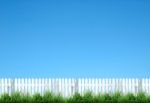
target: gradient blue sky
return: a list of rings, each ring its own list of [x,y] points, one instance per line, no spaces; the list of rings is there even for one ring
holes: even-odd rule
[[[85,0],[48,0],[50,1],[42,0],[1,0],[0,3],[0,77],[150,77],[150,0],[121,0]]]

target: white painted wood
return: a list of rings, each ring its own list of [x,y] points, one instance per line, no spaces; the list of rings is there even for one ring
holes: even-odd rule
[[[123,93],[127,93],[130,92],[136,94],[142,90],[142,91],[147,93],[150,94],[150,78],[145,78],[141,79],[135,78],[136,79],[130,78],[124,78],[116,79],[112,78],[106,79],[102,78],[81,78],[77,79],[73,78],[55,78],[57,79],[51,78],[34,78],[36,79],[30,78],[17,78],[13,79],[7,78],[1,78],[0,81],[0,94],[6,93],[11,94],[14,92],[21,92],[25,94],[29,93],[30,94],[39,93],[43,95],[46,92],[52,92],[58,94],[60,93],[61,94],[64,96],[70,96],[74,94],[75,92],[79,92],[82,96],[86,91],[91,91],[96,94],[101,93],[113,93],[119,91]]]

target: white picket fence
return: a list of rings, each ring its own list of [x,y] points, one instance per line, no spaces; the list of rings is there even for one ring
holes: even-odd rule
[[[81,94],[83,94],[88,91],[91,91],[96,94],[99,93],[110,93],[119,92],[126,93],[130,92],[135,94],[139,92],[144,92],[148,94],[150,94],[150,78],[138,79],[122,78],[118,79],[108,78],[110,79],[94,78],[77,78],[79,79],[72,78],[66,79],[68,78],[42,78],[44,79],[39,78],[35,79],[31,78],[26,79],[22,78],[10,79],[6,78],[2,78],[1,80],[0,78],[0,94],[7,93],[11,94],[15,92],[20,92],[25,94],[29,93],[30,94],[39,93],[43,95],[46,91],[52,92],[56,94],[61,94],[64,96],[70,96],[77,92]]]

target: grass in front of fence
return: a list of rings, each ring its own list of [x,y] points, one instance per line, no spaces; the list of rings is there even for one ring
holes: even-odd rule
[[[48,92],[43,95],[43,96],[37,93],[38,94],[30,95],[25,95],[15,92],[17,93],[11,94],[13,95],[4,94],[0,96],[0,103],[150,103],[150,95],[146,95],[145,93],[140,93],[136,95],[131,94],[133,93],[129,93],[125,95],[124,95],[120,93],[108,94],[101,94],[95,95],[90,92],[85,93],[84,95],[80,95],[79,93],[76,93],[72,96],[67,98],[63,97],[60,95],[56,95],[52,93]]]

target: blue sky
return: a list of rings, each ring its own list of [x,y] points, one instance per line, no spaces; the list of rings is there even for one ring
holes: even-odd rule
[[[48,1],[44,0],[7,0],[1,0],[0,3],[0,77],[68,77],[137,77],[150,77],[150,6],[150,2],[147,0],[103,0],[101,1],[97,0],[52,0]]]

